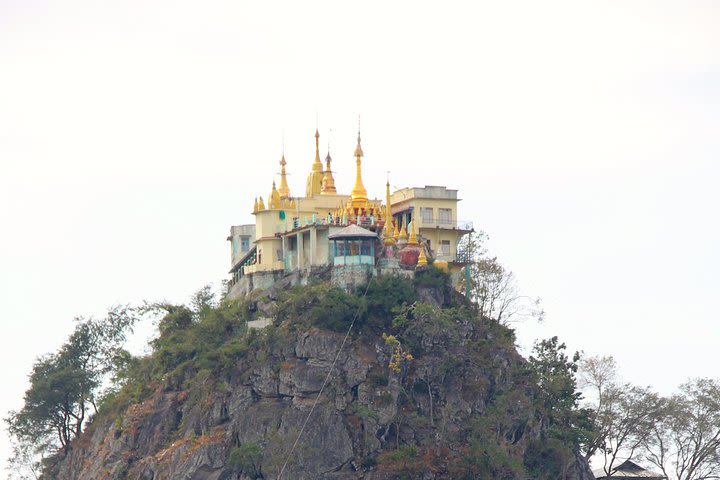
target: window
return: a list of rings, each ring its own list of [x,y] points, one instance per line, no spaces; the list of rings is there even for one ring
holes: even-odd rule
[[[441,240],[439,246],[439,252],[440,256],[449,256],[450,254],[450,241],[448,240]]]
[[[421,214],[423,223],[432,223],[433,221],[433,208],[429,208],[421,207]]]
[[[371,251],[372,242],[368,240],[362,240],[361,245],[361,249],[360,254],[368,256],[372,254]]]
[[[452,209],[446,208],[440,208],[439,211],[439,223],[444,224],[451,224],[452,222]]]
[[[348,242],[349,246],[349,255],[352,256],[356,256],[360,254],[360,240],[352,240]]]
[[[250,247],[249,237],[245,236],[241,236],[243,237],[240,237],[240,246],[241,252],[245,252],[249,251]]]

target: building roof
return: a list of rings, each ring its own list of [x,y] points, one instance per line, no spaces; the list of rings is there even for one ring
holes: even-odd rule
[[[329,239],[352,238],[376,238],[378,237],[377,233],[371,231],[356,225],[351,225],[346,227],[339,231],[328,236]]]
[[[427,185],[424,187],[405,187],[395,191],[392,195],[393,199],[393,203],[400,203],[407,200],[416,199],[430,199],[447,200],[460,201],[457,197],[458,190],[454,189],[449,189],[444,186],[431,185]]]
[[[609,475],[606,475],[604,469],[597,469],[592,471],[596,479],[602,479],[606,480],[617,479],[634,479],[657,480],[666,480],[666,477],[659,473],[653,472],[645,469],[630,460],[627,460],[616,468],[614,472]]]

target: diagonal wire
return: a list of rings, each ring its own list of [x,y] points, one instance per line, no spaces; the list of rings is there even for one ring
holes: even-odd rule
[[[329,381],[341,352],[352,330],[360,312],[361,306],[358,306],[352,321],[343,339],[332,363],[330,369],[306,418],[296,439],[284,462],[277,479],[280,480],[289,461],[316,407],[323,392]],[[372,275],[368,282],[361,298],[365,298],[369,289],[370,285],[374,279]],[[376,268],[379,260],[374,263],[374,269]]]

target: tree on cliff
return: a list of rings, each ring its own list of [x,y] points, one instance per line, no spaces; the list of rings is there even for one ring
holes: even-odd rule
[[[662,399],[648,388],[618,382],[616,363],[612,357],[589,357],[582,360],[580,371],[583,386],[592,389],[594,398],[589,404],[592,411],[591,418],[593,427],[590,439],[585,448],[585,459],[590,460],[595,454],[601,454],[603,459],[603,468],[607,476],[611,474],[624,460],[634,458],[647,438],[659,416]]]
[[[559,342],[558,337],[554,337],[537,342],[528,360],[537,378],[540,394],[537,399],[539,410],[543,415],[549,427],[548,431],[550,435],[576,451],[580,445],[586,441],[589,411],[578,408],[581,394],[577,389],[577,382],[576,377],[580,355],[577,351],[570,357],[565,353],[566,345]]]
[[[27,465],[59,449],[66,454],[72,441],[80,435],[91,414],[97,411],[96,402],[104,383],[121,365],[129,357],[122,347],[129,332],[136,320],[135,311],[127,306],[117,306],[109,310],[104,319],[78,318],[74,331],[57,352],[43,356],[36,361],[29,377],[30,386],[24,396],[24,405],[21,410],[10,413],[5,420],[10,435],[15,443],[15,456],[11,461],[16,472],[24,469],[32,471],[37,469],[37,465]]]
[[[669,478],[680,480],[699,480],[720,479],[720,381],[709,379],[695,379],[680,386],[679,392],[666,400],[658,421],[654,422],[643,444],[646,460],[657,467]]]
[[[542,438],[530,445],[524,461],[534,479],[558,478],[557,472],[562,471],[571,463],[574,455],[587,441],[591,426],[589,417],[590,413],[587,409],[580,408],[579,403],[582,394],[577,390],[576,377],[580,355],[576,351],[571,358],[565,352],[567,346],[555,337],[537,342],[529,359],[529,364],[539,389],[535,400],[537,416],[544,426]]]
[[[458,247],[458,254],[459,260],[466,262],[465,273],[461,279],[461,287],[469,291],[471,298],[478,308],[481,317],[493,319],[499,323],[505,325],[521,319],[532,318],[543,320],[544,312],[541,307],[539,298],[534,299],[521,294],[514,274],[503,266],[496,257],[489,257],[484,246],[487,236],[482,232],[473,232],[465,236]]]
[[[697,379],[681,385],[677,394],[665,399],[647,388],[619,382],[615,360],[608,356],[583,358],[580,369],[583,386],[591,390],[593,399],[587,403],[591,409],[592,434],[585,448],[585,459],[602,455],[603,469],[607,475],[611,475],[624,460],[641,458],[658,468],[670,479],[683,480],[697,480],[720,479],[720,380]]]

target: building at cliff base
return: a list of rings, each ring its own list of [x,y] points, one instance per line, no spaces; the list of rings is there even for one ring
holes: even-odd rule
[[[281,157],[279,185],[273,180],[269,195],[256,197],[252,205],[255,224],[232,226],[228,239],[231,243],[231,266],[228,296],[232,298],[245,295],[254,290],[268,289],[282,279],[289,285],[308,282],[315,275],[329,275],[334,285],[350,290],[365,283],[373,276],[388,274],[410,276],[431,264],[457,276],[463,264],[458,261],[458,245],[462,237],[472,231],[472,223],[458,221],[457,210],[458,200],[457,191],[441,186],[403,188],[391,193],[389,182],[385,185],[385,199],[369,198],[362,179],[362,160],[364,156],[359,131],[355,151],[355,182],[349,195],[338,193],[332,168],[332,159],[328,151],[323,165],[319,151],[319,134],[315,132],[315,158],[306,182],[304,196],[293,196],[288,185],[285,155]]]

